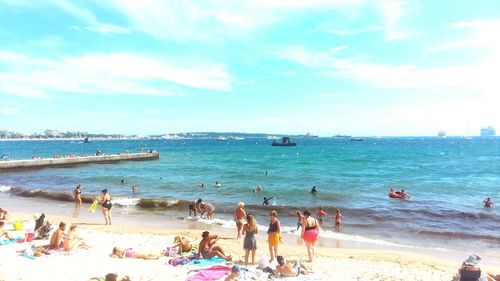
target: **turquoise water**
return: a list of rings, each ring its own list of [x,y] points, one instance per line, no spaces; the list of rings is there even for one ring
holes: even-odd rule
[[[272,147],[268,139],[250,139],[221,142],[211,139],[189,140],[126,140],[94,141],[88,144],[68,141],[40,141],[0,142],[0,155],[8,154],[19,159],[76,154],[93,154],[98,149],[105,153],[138,152],[142,144],[148,149],[155,149],[161,154],[160,161],[124,162],[116,164],[98,164],[67,168],[44,169],[0,174],[0,185],[20,187],[28,189],[49,189],[54,192],[71,190],[78,184],[83,185],[83,194],[98,194],[102,188],[108,188],[113,197],[134,198],[160,198],[184,200],[202,199],[213,203],[217,209],[216,217],[228,221],[234,204],[241,201],[265,223],[265,214],[272,208],[278,209],[285,225],[293,229],[294,219],[288,212],[298,209],[326,207],[331,216],[336,208],[340,208],[345,218],[341,233],[333,232],[331,218],[324,227],[332,237],[359,236],[390,243],[418,245],[426,247],[462,248],[466,250],[489,248],[493,254],[500,253],[500,207],[482,208],[482,201],[488,196],[500,202],[500,139],[462,138],[367,138],[363,141],[355,142],[340,138],[307,138],[294,140],[299,144],[295,147]],[[390,186],[405,189],[411,196],[409,201],[388,198],[387,193]],[[274,206],[262,207],[263,196],[275,196]],[[138,185],[139,194],[132,196],[129,189],[132,184]],[[251,192],[259,184],[265,189],[262,193]],[[222,182],[222,189],[213,188],[216,181]],[[312,195],[309,191],[315,185],[319,193]],[[185,204],[179,204],[179,208],[184,212]],[[199,183],[204,183],[206,188],[199,188]]]

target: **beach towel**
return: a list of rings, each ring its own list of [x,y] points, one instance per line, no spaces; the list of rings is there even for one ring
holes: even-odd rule
[[[231,268],[226,266],[218,265],[216,265],[209,268],[203,269],[201,270],[197,273],[187,278],[186,281],[210,281],[217,280],[225,276],[229,273],[231,272]]]
[[[190,265],[200,266],[201,267],[205,267],[226,262],[226,260],[222,258],[214,257],[213,257],[209,259],[195,259],[189,262]]]

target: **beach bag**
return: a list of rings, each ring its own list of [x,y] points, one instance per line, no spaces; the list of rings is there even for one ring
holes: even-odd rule
[[[257,268],[262,269],[267,268],[265,267],[269,267],[269,263],[268,258],[266,255],[262,254],[259,259],[258,263]]]
[[[24,229],[24,225],[22,221],[15,221],[13,225],[15,231],[19,231]]]

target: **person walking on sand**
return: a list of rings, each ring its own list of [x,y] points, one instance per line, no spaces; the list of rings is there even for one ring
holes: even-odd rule
[[[268,236],[268,244],[270,253],[271,261],[271,262],[277,257],[278,253],[278,245],[281,238],[281,228],[280,223],[277,216],[277,212],[274,210],[270,212],[270,222],[269,227],[267,232]]]
[[[80,207],[82,206],[81,189],[81,185],[77,185],[75,189],[74,190],[75,207]]]
[[[337,208],[336,213],[333,217],[335,221],[335,226],[336,230],[339,230],[340,228],[342,218],[343,220],[343,215],[341,214],[339,208],[338,210]]]
[[[307,249],[310,263],[312,262],[315,254],[314,247],[316,242],[319,235],[319,224],[317,219],[310,217],[311,214],[309,210],[306,210],[302,213],[304,214],[304,218],[302,222],[302,232],[301,237],[306,244]]]
[[[236,222],[237,230],[237,239],[241,238],[242,233],[243,225],[245,221],[246,213],[244,209],[244,204],[243,202],[239,202],[237,205],[237,208],[235,209],[234,216],[234,221]]]
[[[258,232],[258,226],[256,221],[253,215],[249,214],[246,217],[247,222],[243,227],[243,234],[245,235],[244,239],[245,261],[245,267],[246,265],[247,267],[248,263],[249,252],[252,251],[252,265],[255,265],[255,260],[256,254],[257,244],[255,236]]]
[[[111,225],[111,218],[110,211],[112,207],[111,199],[110,194],[109,194],[107,189],[104,189],[101,191],[102,195],[97,197],[97,199],[100,203],[102,207],[102,211],[105,219],[105,224],[107,225]]]
[[[214,246],[218,239],[219,241],[219,236],[217,235],[210,235],[209,231],[204,231],[202,234],[202,239],[199,244],[198,250],[198,254],[205,259],[209,259],[215,256],[228,260],[232,259],[231,255],[227,255],[223,249],[219,246]]]

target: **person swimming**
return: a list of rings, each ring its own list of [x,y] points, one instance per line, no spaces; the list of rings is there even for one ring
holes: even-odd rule
[[[489,198],[487,198],[483,201],[484,207],[488,207],[488,208],[494,205],[493,200],[492,202],[491,198],[487,197]]]
[[[313,186],[311,190],[309,191],[313,194],[315,194],[317,191],[316,186]]]
[[[254,192],[262,192],[263,190],[262,186],[260,185],[258,185],[256,189],[255,188]]]

